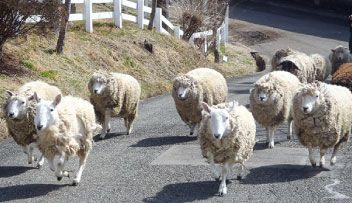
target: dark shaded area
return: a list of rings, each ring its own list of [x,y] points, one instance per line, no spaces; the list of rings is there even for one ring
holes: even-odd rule
[[[143,202],[148,202],[153,203],[158,202],[162,203],[169,202],[191,202],[210,199],[208,198],[215,196],[218,192],[218,188],[220,183],[215,181],[204,181],[202,182],[193,182],[181,183],[171,184],[166,186],[159,192],[153,197],[150,197],[143,199]]]
[[[127,135],[127,133],[125,132],[120,132],[118,133],[107,133],[104,138],[103,140],[106,140],[117,137]],[[94,137],[93,138],[94,141],[97,142],[102,141],[100,138],[100,134],[99,134]]]
[[[29,170],[36,169],[35,167],[18,166],[0,166],[0,178],[10,177],[19,175],[24,173]]]
[[[247,90],[232,90],[228,91],[231,93],[238,94],[249,94],[249,90],[245,89]]]
[[[298,180],[307,179],[311,178],[317,175],[323,171],[329,171],[329,169],[318,167],[314,168],[310,166],[295,165],[287,164],[279,164],[281,165],[264,166],[250,169],[249,174],[242,180],[240,180],[241,184],[255,184],[253,185],[262,184],[269,184],[274,183],[289,182]]]
[[[67,185],[60,185],[40,184],[29,184],[27,185],[20,185],[5,187],[0,187],[0,202],[16,200],[21,200],[35,197],[47,195],[48,193],[63,187],[69,186]]]
[[[197,137],[195,136],[170,136],[166,137],[158,137],[148,138],[141,140],[137,143],[133,145],[130,146],[132,147],[151,147],[168,145],[172,145],[180,143],[189,142],[197,140]]]

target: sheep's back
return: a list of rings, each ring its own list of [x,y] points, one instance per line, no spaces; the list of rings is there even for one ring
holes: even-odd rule
[[[33,81],[25,84],[19,88],[18,93],[21,95],[29,96],[34,94],[35,91],[39,97],[44,100],[54,100],[55,97],[59,94],[61,94],[61,90],[55,86],[50,85],[42,81]]]
[[[340,85],[349,88],[352,93],[352,63],[344,63],[346,64],[342,64],[339,68],[333,75],[331,82],[333,84]]]

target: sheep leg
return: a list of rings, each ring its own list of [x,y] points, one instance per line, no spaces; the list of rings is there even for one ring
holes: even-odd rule
[[[309,157],[312,167],[316,167],[316,162],[313,157],[313,149],[311,145],[311,144],[308,145]]]
[[[268,146],[270,149],[274,148],[274,137],[275,127],[271,127],[267,128],[269,129],[269,142]]]
[[[48,164],[51,171],[55,172],[54,159],[56,157],[51,157],[49,158],[48,159]]]
[[[207,156],[210,163],[210,165],[212,173],[213,178],[217,181],[221,180],[220,179],[220,175],[215,165],[214,159],[214,155],[210,152],[207,152]]]
[[[240,164],[239,167],[239,172],[237,176],[237,179],[240,180],[243,178],[243,174],[244,168],[243,164]]]
[[[100,139],[104,139],[106,135],[106,134],[110,132],[110,125],[111,113],[111,109],[107,109],[105,112],[104,123],[103,128],[101,132]]]
[[[293,120],[291,119],[289,119],[288,124],[288,132],[287,139],[291,139],[293,137],[292,130],[292,126]]]
[[[227,189],[226,182],[228,173],[230,170],[230,166],[228,162],[226,162],[223,167],[222,175],[222,179],[221,183],[219,187],[219,196],[223,196],[223,195],[227,194]]]
[[[38,169],[42,167],[44,163],[44,157],[42,153],[37,164],[37,167]]]
[[[266,128],[266,143],[268,146],[269,142],[269,130],[267,126]]]
[[[74,186],[78,185],[81,179],[82,174],[85,167],[86,162],[89,152],[87,152],[80,155],[79,156],[79,167],[76,174],[72,184]]]
[[[136,116],[137,115],[129,115],[131,116],[127,118],[127,125],[125,120],[125,124],[127,129],[127,135],[131,134],[133,127],[133,121],[135,120]]]
[[[58,181],[60,181],[64,175],[64,177],[69,177],[69,175],[67,171],[63,171],[64,166],[67,160],[68,160],[68,157],[65,153],[60,156],[58,161],[57,166],[55,173],[56,176]]]
[[[336,155],[338,151],[339,147],[342,142],[338,142],[334,147],[334,148],[331,158],[330,165],[333,166],[336,164]]]
[[[324,166],[325,162],[325,154],[327,151],[327,149],[320,149],[320,161],[319,166],[322,167]]]

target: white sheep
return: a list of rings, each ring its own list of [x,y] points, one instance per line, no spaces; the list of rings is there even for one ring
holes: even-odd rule
[[[36,90],[39,96],[45,99],[54,99],[56,95],[62,93],[57,87],[53,86],[41,81],[33,81],[27,83],[20,87],[17,94],[14,93],[8,90],[6,91],[9,96],[4,106],[4,110],[6,118],[6,122],[9,134],[10,134],[18,145],[22,146],[25,154],[27,154],[28,159],[28,163],[31,164],[35,159],[33,155],[33,151],[36,146],[35,139],[36,141],[36,132],[34,124],[35,108],[35,102],[30,98]],[[44,161],[43,155],[41,156],[37,164],[38,169],[43,165]]]
[[[337,46],[335,49],[331,49],[332,52],[329,54],[329,58],[331,62],[332,66],[331,74],[333,75],[343,63],[348,63],[352,62],[352,56],[349,52],[349,49],[340,45],[341,46]]]
[[[64,177],[69,177],[69,173],[63,170],[65,164],[71,156],[78,155],[79,159],[79,166],[72,184],[76,185],[80,182],[82,173],[84,169],[88,155],[92,146],[93,136],[93,132],[98,126],[96,125],[95,118],[94,107],[89,102],[79,98],[68,96],[62,98],[61,94],[57,95],[53,101],[42,100],[35,92],[34,97],[37,102],[37,110],[35,118],[35,126],[37,130],[37,144],[39,149],[47,159],[51,170],[55,172],[57,179],[60,180]],[[54,160],[56,156],[58,156],[58,160],[55,166],[54,164]]]
[[[293,112],[292,105],[292,100],[295,94],[299,87],[300,82],[296,76],[288,72],[282,71],[275,71],[262,76],[259,80],[254,83],[254,88],[250,92],[250,108],[253,115],[257,122],[265,127],[267,132],[267,141],[269,149],[274,147],[274,134],[277,126],[285,122],[288,122],[288,132],[287,139],[291,139],[292,129]]]
[[[280,63],[281,63],[281,59],[284,57],[291,55],[295,53],[297,53],[298,52],[289,48],[284,48],[286,49],[279,49],[273,56],[271,60],[271,64],[272,68],[271,71],[274,71],[281,70]]]
[[[206,68],[198,68],[191,71],[186,74],[180,74],[174,79],[173,84],[172,96],[174,100],[178,114],[179,114],[183,122],[184,122],[189,126],[190,130],[190,135],[193,135],[194,131],[196,127],[200,122],[202,117],[201,112],[202,108],[201,106],[201,102],[205,102],[210,105],[213,105],[225,102],[227,98],[228,90],[225,78],[218,72],[212,69]]]
[[[317,147],[320,148],[320,166],[324,166],[325,160],[324,156],[327,150],[332,147],[334,148],[330,163],[333,166],[336,162],[336,154],[341,143],[348,141],[351,132],[352,120],[351,111],[352,113],[352,94],[347,88],[323,83],[317,81],[311,84],[304,84],[295,95],[293,103],[294,111],[294,120],[295,134],[299,139],[300,143],[308,148],[310,161],[313,167],[316,167],[316,162],[313,158],[312,149]]]
[[[254,119],[251,113],[243,106],[239,106],[236,102],[225,104],[220,104],[211,107],[203,102],[202,104],[203,112],[203,116],[198,133],[198,138],[201,148],[203,157],[207,158],[209,163],[211,164],[211,168],[213,175],[216,180],[220,179],[219,173],[214,163],[219,163],[223,164],[222,177],[221,183],[219,187],[219,195],[221,196],[227,193],[226,181],[228,178],[228,174],[235,163],[239,164],[240,173],[236,178],[241,179],[245,161],[251,156],[255,142],[256,127]]]
[[[324,81],[331,72],[331,65],[329,61],[324,59],[323,57],[317,54],[313,54],[312,56],[309,56],[303,53],[297,53],[290,55],[281,59],[281,63],[280,63],[282,71],[283,70],[289,72],[297,76],[299,80],[303,83],[310,83],[314,81],[315,80],[319,80]]]
[[[105,137],[106,133],[110,132],[110,123],[111,117],[117,117],[124,118],[124,123],[127,130],[128,136],[132,131],[133,127],[133,123],[137,116],[141,92],[141,88],[137,80],[133,77],[129,75],[117,73],[111,73],[103,71],[98,71],[93,74],[89,82],[88,86],[90,93],[90,102],[93,104],[97,118],[99,123],[103,124],[103,128],[101,132],[100,138],[102,139]]]

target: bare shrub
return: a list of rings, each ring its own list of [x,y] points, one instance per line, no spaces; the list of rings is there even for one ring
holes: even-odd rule
[[[0,57],[1,60],[3,46],[8,39],[15,38],[19,36],[24,35],[32,31],[36,31],[42,33],[46,33],[48,30],[48,28],[56,28],[59,21],[60,15],[60,10],[58,9],[61,5],[60,0],[1,0],[0,3]],[[36,18],[32,16],[40,14],[41,18]],[[25,23],[30,20],[34,20],[34,23]]]

